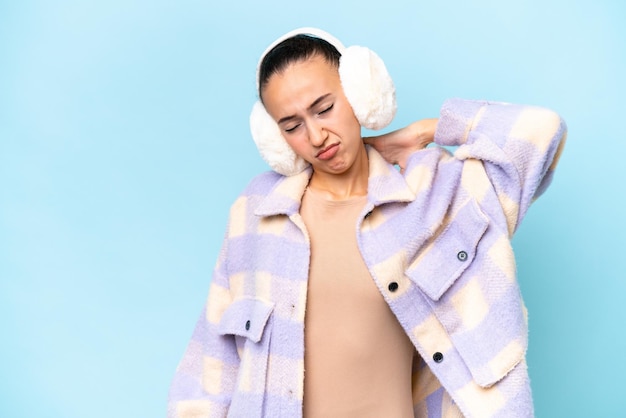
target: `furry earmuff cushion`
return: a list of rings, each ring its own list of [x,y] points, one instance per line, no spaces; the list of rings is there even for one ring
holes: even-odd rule
[[[339,75],[345,95],[352,108],[359,123],[365,128],[377,130],[385,127],[392,121],[396,111],[395,88],[392,80],[382,60],[372,51],[367,48],[359,46],[344,47],[341,42],[326,32],[315,28],[300,28],[283,35],[271,44],[262,55],[257,68],[257,91],[259,82],[259,70],[262,60],[268,52],[281,42],[299,34],[314,36],[325,40],[333,45],[340,52]],[[254,104],[250,118],[251,134],[262,157],[274,171],[286,176],[295,175],[310,165],[293,151],[284,138],[278,126],[259,100]]]
[[[353,110],[358,121],[365,128],[377,130],[386,127],[392,120],[396,112],[395,88],[392,80],[381,58],[368,48],[357,46],[351,46],[346,49],[340,58],[339,73],[344,93]]]
[[[284,138],[277,123],[274,120],[267,112],[261,102],[257,101],[254,105],[250,117],[250,124],[252,136],[262,157],[270,166],[275,171],[286,176],[294,175],[304,170],[310,164],[295,153]]]

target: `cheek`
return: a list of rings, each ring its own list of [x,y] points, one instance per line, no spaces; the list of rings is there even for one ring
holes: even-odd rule
[[[306,142],[301,135],[291,135],[287,136],[283,135],[287,143],[294,152],[299,156],[306,159],[306,155],[303,155],[306,148]]]
[[[343,126],[344,134],[351,136],[349,137],[356,136],[361,137],[361,127],[358,121],[351,111],[350,113],[345,115],[341,122],[342,126]]]
[[[342,110],[341,117],[341,123],[346,129],[352,133],[357,132],[360,134],[361,127],[351,107],[347,101],[346,101]]]

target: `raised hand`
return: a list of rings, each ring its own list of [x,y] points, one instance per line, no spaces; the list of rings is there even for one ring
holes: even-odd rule
[[[406,162],[412,153],[425,147],[433,141],[438,120],[437,118],[418,120],[405,127],[382,135],[362,138],[365,143],[373,146],[389,163],[398,165],[403,172],[406,166]]]

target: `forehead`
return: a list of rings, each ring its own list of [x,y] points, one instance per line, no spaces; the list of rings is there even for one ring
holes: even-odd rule
[[[289,64],[286,68],[279,72],[272,75],[262,90],[262,96],[263,102],[270,112],[270,108],[279,103],[291,102],[295,100],[304,101],[317,99],[321,95],[331,93],[336,93],[336,90],[341,88],[338,70],[336,66],[319,56],[315,56],[308,59],[294,62]]]

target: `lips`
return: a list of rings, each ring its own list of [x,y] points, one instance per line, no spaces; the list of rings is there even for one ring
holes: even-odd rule
[[[328,160],[334,157],[337,152],[338,152],[339,148],[338,149],[339,144],[337,142],[326,147],[319,152],[315,157],[321,160]]]

